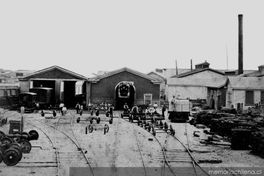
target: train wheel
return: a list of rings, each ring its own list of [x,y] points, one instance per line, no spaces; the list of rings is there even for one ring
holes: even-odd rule
[[[175,131],[176,130],[172,129],[172,135],[175,136]]]
[[[56,117],[57,114],[55,110],[53,110],[53,117]]]
[[[42,109],[41,114],[41,116],[44,117],[45,115],[44,111]]]
[[[110,118],[109,123],[110,124],[114,123],[113,122],[113,118]]]
[[[76,121],[78,124],[80,121],[80,117],[78,117]]]
[[[15,143],[11,144],[10,148],[16,149],[19,155],[19,162],[22,158],[22,153],[20,145],[18,143]]]
[[[3,160],[3,155],[1,151],[0,152],[0,164]]]
[[[165,121],[164,125],[164,129],[166,133],[168,129],[168,125]]]
[[[148,132],[152,131],[151,130],[151,126],[149,124],[148,128]]]
[[[100,122],[100,118],[99,116],[96,120],[97,124],[101,123]]]
[[[2,144],[10,145],[13,141],[13,140],[7,137],[5,137],[1,139]]]
[[[22,153],[30,153],[32,147],[30,142],[24,139],[23,139],[19,142],[21,145],[21,149]]]
[[[38,140],[39,136],[38,132],[35,130],[31,130],[28,132],[30,140]]]
[[[19,161],[19,154],[17,150],[16,149],[11,148],[7,150],[6,150],[3,155],[3,159],[4,163],[8,166],[12,166],[16,165]]]
[[[6,136],[4,132],[0,131],[0,140]]]
[[[27,141],[30,137],[30,135],[26,132],[22,132],[21,137],[21,139],[26,139]]]
[[[89,132],[90,133],[94,132],[93,131],[93,126],[91,125],[88,126]]]
[[[106,124],[105,123],[104,130],[104,134],[108,133],[109,129],[109,126]]]
[[[156,132],[153,128],[152,131],[153,136],[156,136]]]

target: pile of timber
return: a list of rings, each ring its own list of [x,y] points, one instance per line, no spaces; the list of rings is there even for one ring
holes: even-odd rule
[[[263,127],[261,128],[257,128],[257,130],[253,132],[252,133],[251,144],[252,152],[264,158],[264,129]]]
[[[201,124],[205,125],[210,128],[210,134],[217,134],[221,136],[227,137],[231,142],[231,148],[235,150],[244,150],[251,149],[255,153],[263,157],[264,157],[264,119],[261,115],[256,112],[251,111],[250,113],[242,114],[233,114],[214,111],[202,111],[195,116],[190,122],[191,124],[196,125]]]

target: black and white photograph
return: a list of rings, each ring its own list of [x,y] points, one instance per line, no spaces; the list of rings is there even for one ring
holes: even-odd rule
[[[0,1],[0,176],[259,176],[264,175],[264,22],[263,1],[259,0],[93,0],[47,0],[43,1],[29,0]]]

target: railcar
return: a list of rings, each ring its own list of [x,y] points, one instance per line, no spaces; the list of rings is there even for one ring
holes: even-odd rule
[[[20,109],[21,106],[25,107],[25,112],[33,112],[36,108],[37,98],[37,94],[32,92],[22,92],[24,93],[20,93],[19,96],[19,101],[18,105],[20,105],[16,108]]]
[[[53,88],[43,87],[34,87],[29,90],[29,92],[36,93],[37,95],[36,99],[36,103],[40,104],[39,105],[39,108],[44,109],[46,109],[52,105],[52,102]]]
[[[189,120],[190,110],[191,108],[190,101],[186,99],[173,99],[170,103],[169,105],[169,109],[168,114],[169,112],[169,117],[168,117],[171,122],[185,122]]]

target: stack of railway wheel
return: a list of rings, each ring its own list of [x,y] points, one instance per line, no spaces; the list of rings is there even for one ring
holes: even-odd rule
[[[7,137],[3,132],[0,132],[1,133],[1,137],[0,142],[1,142],[0,147],[0,162],[2,162],[2,161],[8,166],[13,166],[17,164],[22,158],[22,149],[21,144],[17,142],[11,138]]]
[[[253,132],[252,133],[252,137],[251,142],[252,152],[262,157],[263,159],[264,157],[264,149],[263,151],[264,145],[264,128],[259,128],[259,129]]]

